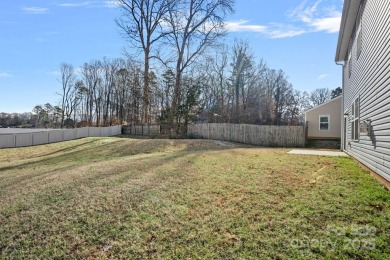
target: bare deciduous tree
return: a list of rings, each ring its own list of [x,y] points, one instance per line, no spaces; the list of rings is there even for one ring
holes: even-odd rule
[[[274,124],[276,125],[280,125],[281,123],[283,114],[285,114],[289,105],[289,96],[292,95],[292,85],[288,82],[286,77],[283,71],[279,70],[280,71],[276,72],[277,77],[275,82],[274,97],[274,109],[275,119]]]
[[[248,43],[244,41],[237,41],[236,39],[232,50],[233,54],[232,67],[232,75],[231,80],[233,93],[233,97],[235,101],[235,106],[232,112],[232,118],[235,123],[239,123],[242,113],[246,108],[248,93],[252,85],[256,80],[256,69],[254,65],[254,57],[252,52],[249,47]]]
[[[150,60],[154,58],[159,58],[156,54],[156,50],[153,49],[166,34],[162,28],[162,20],[167,13],[174,5],[176,1],[168,0],[116,0],[116,2],[121,9],[123,14],[121,18],[116,20],[116,23],[123,32],[126,38],[129,40],[133,47],[142,51],[144,55],[143,94],[143,114],[142,123],[150,123],[149,112],[151,99],[150,94],[151,90],[149,77],[150,73]]]
[[[72,114],[72,105],[74,101],[75,95],[74,80],[75,82],[76,77],[73,67],[71,64],[63,63],[61,65],[61,79],[60,81],[62,86],[62,90],[60,94],[61,96],[61,128],[63,128],[64,124],[65,116],[66,114],[67,118]]]
[[[310,100],[312,104],[312,106],[317,106],[324,103],[329,100],[331,99],[331,91],[327,88],[319,88],[321,89],[317,89],[310,93]]]
[[[92,125],[94,114],[94,109],[95,107],[96,125],[100,124],[99,123],[96,113],[98,109],[98,105],[96,104],[98,100],[98,95],[99,87],[102,81],[101,68],[102,66],[100,61],[94,61],[89,63],[85,63],[82,69],[81,73],[84,79],[84,83],[87,89],[88,89],[87,94],[86,107],[87,107],[86,111],[86,115],[87,125],[90,126]]]
[[[233,8],[234,0],[178,0],[174,6],[169,9],[169,16],[166,22],[169,27],[169,32],[168,36],[172,47],[175,51],[176,58],[175,67],[175,83],[172,102],[171,104],[172,116],[171,120],[177,121],[177,112],[178,108],[181,103],[182,91],[182,84],[183,72],[209,47],[215,45],[220,38],[224,35],[224,20],[227,14],[233,12]]]

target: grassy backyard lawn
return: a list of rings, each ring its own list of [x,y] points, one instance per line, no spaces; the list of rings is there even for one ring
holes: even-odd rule
[[[390,259],[390,192],[381,187],[373,177],[361,170],[353,160],[345,158],[292,155],[287,154],[288,149],[268,149],[201,140],[146,140],[123,138],[88,138],[74,141],[33,147],[0,150],[0,258],[168,258],[172,259],[191,258],[244,259],[250,258],[303,259],[323,258]]]

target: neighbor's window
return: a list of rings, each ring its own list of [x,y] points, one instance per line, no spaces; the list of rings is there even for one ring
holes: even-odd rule
[[[356,98],[351,107],[352,119],[351,124],[352,122],[351,129],[351,139],[354,140],[359,140],[359,123],[360,107],[359,98]]]
[[[329,115],[320,115],[319,120],[319,130],[321,130],[325,131],[329,130]]]

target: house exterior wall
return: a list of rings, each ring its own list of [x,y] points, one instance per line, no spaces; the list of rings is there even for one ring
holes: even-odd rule
[[[341,108],[342,98],[338,97],[326,103],[314,108],[310,110],[305,113],[305,120],[308,124],[308,128],[307,139],[339,139],[341,136]],[[320,130],[319,125],[319,119],[320,115],[329,116],[329,130]]]
[[[355,27],[356,33],[352,36],[352,40],[346,56],[343,68],[343,111],[346,115],[346,130],[342,129],[342,133],[346,132],[346,136],[343,136],[342,145],[345,151],[379,174],[386,179],[390,181],[390,15],[390,0],[376,0],[374,1],[362,1],[362,14],[360,24],[358,19]],[[352,140],[351,134],[352,128],[352,104],[356,98],[360,98],[360,116],[359,121],[371,120],[371,134],[359,132],[359,140]],[[358,36],[361,29],[361,52],[358,57]]]

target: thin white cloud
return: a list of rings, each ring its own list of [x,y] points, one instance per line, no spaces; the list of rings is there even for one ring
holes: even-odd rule
[[[32,14],[44,14],[48,12],[48,8],[38,7],[24,7],[22,10],[27,13]]]
[[[319,0],[310,6],[307,5],[308,0],[304,0],[302,3],[295,8],[289,11],[288,14],[291,18],[294,18],[302,21],[306,23],[310,23],[310,22],[313,18],[318,10],[318,7],[322,0]]]
[[[80,3],[64,3],[58,5],[61,7],[82,7],[87,6],[91,4],[91,2],[84,2]]]
[[[317,77],[318,82],[319,81],[323,80],[329,77],[331,75],[327,74],[323,74]]]
[[[267,25],[262,25],[250,24],[248,20],[240,20],[238,21],[229,21],[225,23],[225,28],[230,32],[251,32],[260,33],[269,38],[274,38],[272,39],[280,38],[284,38],[293,37],[305,33],[305,30],[288,25],[278,24],[279,23],[274,23]]]
[[[238,21],[229,21],[225,23],[225,26],[228,31],[233,32],[259,32],[264,33],[267,29],[267,27],[266,26],[251,24],[247,24],[250,22],[247,20],[240,20]]]
[[[339,31],[341,19],[341,13],[339,12],[332,17],[322,18],[313,20],[311,24],[316,30],[317,31],[324,31],[330,33],[336,33]]]
[[[267,33],[268,37],[274,39],[289,38],[304,34],[306,32],[303,30],[286,30],[280,29],[282,30],[272,30]]]
[[[114,8],[118,7],[119,3],[116,1],[110,0],[106,0],[108,1],[104,1],[104,6],[108,8]]]
[[[108,0],[104,1],[96,1],[92,2],[90,1],[75,3],[70,2],[66,3],[58,4],[59,7],[70,8],[113,8],[118,6],[117,2],[113,0]]]
[[[299,21],[309,28],[310,31],[319,32],[323,31],[329,33],[337,33],[339,30],[342,15],[341,11],[337,11],[333,6],[322,7],[321,4],[324,1],[319,0],[311,4],[307,4],[308,0],[304,0],[299,6],[294,9],[289,11],[288,15],[291,19]]]
[[[0,78],[7,78],[12,77],[12,75],[6,72],[0,72]]]
[[[57,76],[55,77],[61,76],[61,72],[59,71],[49,71],[45,73],[48,73],[46,74],[53,76]]]
[[[276,23],[272,23],[267,29],[266,34],[269,38],[277,39],[284,38],[289,38],[297,36],[306,33],[306,30],[302,28],[296,27],[292,25],[288,25]]]
[[[320,32],[333,33],[337,33],[339,30],[341,19],[341,12],[336,10],[336,7],[332,6],[325,6],[322,0],[305,0],[294,9],[288,11],[286,15],[287,21],[283,23],[275,22],[271,22],[267,24],[254,24],[247,20],[229,21],[225,23],[226,29],[231,32],[250,32],[259,33],[268,38],[278,39],[279,38],[289,38],[308,33]]]

